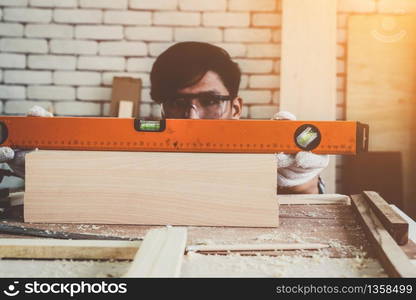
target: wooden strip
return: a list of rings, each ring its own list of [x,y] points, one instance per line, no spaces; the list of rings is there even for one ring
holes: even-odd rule
[[[299,120],[336,120],[336,92],[337,88],[336,77],[336,31],[337,1],[331,0],[282,0],[282,36],[280,90],[280,110],[289,111],[296,115]],[[331,157],[330,164],[322,174],[326,184],[326,192],[335,193],[335,159]]]
[[[397,213],[405,220],[408,222],[409,226],[409,235],[408,233],[409,240],[414,241],[412,242],[416,243],[416,222],[412,219],[406,214],[404,212],[394,205],[391,204],[392,209]]]
[[[416,268],[412,266],[410,260],[396,243],[374,213],[372,211],[369,205],[361,195],[351,195],[352,202],[352,206],[355,210],[359,218],[363,225],[364,229],[373,245],[376,253],[387,274],[392,277],[416,277]]]
[[[350,205],[350,199],[348,196],[339,194],[300,194],[298,195],[294,194],[289,195],[278,195],[277,198],[280,205],[327,205],[332,204],[337,205]]]
[[[286,250],[310,250],[321,249],[329,247],[327,244],[309,243],[281,243],[277,244],[244,244],[222,245],[192,245],[187,247],[185,251],[198,252],[217,252],[240,251],[263,251]]]
[[[2,238],[0,241],[0,258],[25,258],[48,259],[105,259],[128,260],[133,259],[141,243],[140,241],[113,241],[91,240],[66,240],[44,239],[12,239]]]
[[[391,208],[389,204],[376,192],[370,191],[365,191],[361,193],[367,200],[371,207],[373,211],[377,216],[381,222],[394,239],[399,245],[405,245],[408,241],[408,237],[409,225],[406,220],[405,220]]]
[[[178,225],[264,227],[278,227],[278,204],[276,200],[276,163],[274,154],[174,153],[90,151],[56,151],[40,150],[27,154],[26,159],[26,171],[24,203],[24,212],[25,222],[42,223],[136,224],[149,225]]]
[[[155,229],[148,232],[138,252],[135,257],[129,270],[124,277],[178,277],[180,272],[181,264],[185,250],[187,238],[187,232],[186,228],[166,228],[162,229]]]
[[[122,100],[120,101],[119,102],[118,113],[118,117],[121,118],[131,118],[133,114],[133,104],[135,104],[131,101],[126,100]]]

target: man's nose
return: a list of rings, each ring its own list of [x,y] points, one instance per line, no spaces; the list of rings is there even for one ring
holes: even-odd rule
[[[199,114],[199,113],[196,106],[192,104],[193,105],[190,105],[188,113],[188,118],[191,119],[200,119]]]

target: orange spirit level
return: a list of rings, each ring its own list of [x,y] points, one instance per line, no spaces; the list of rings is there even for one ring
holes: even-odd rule
[[[213,120],[171,119],[156,121],[147,121],[129,118],[57,117],[44,117],[0,116],[0,145],[23,149],[34,149],[93,150],[141,151],[196,152],[264,153],[275,153],[279,152],[294,153],[301,151],[310,151],[320,154],[353,154],[368,150],[368,125],[353,121],[299,121],[277,120]]]

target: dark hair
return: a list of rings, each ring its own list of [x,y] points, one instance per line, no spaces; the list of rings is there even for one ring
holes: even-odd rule
[[[181,42],[170,47],[166,50],[158,57],[153,65],[150,76],[151,84],[151,98],[158,103],[165,101],[180,89],[191,86],[201,80],[208,71],[212,71],[218,74],[231,96],[237,97],[241,76],[241,72],[237,64],[232,61],[229,54],[222,48],[207,43],[197,42]]]

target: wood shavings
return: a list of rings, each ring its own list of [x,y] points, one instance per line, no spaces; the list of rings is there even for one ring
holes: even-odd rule
[[[237,254],[233,254],[225,256],[214,255],[208,256],[194,253],[190,256],[186,256],[182,268],[182,276],[185,277],[365,277],[369,276],[374,277],[386,277],[386,275],[377,261],[373,259],[362,259],[358,262],[350,258],[345,258],[339,259],[326,257],[319,253],[310,258],[299,256],[280,256],[276,257],[260,256],[242,256]]]
[[[4,278],[35,277],[61,278],[64,277],[81,277],[85,278],[90,277],[119,277],[126,272],[131,262],[89,261],[55,260],[50,261],[46,260],[0,260],[0,277]]]

